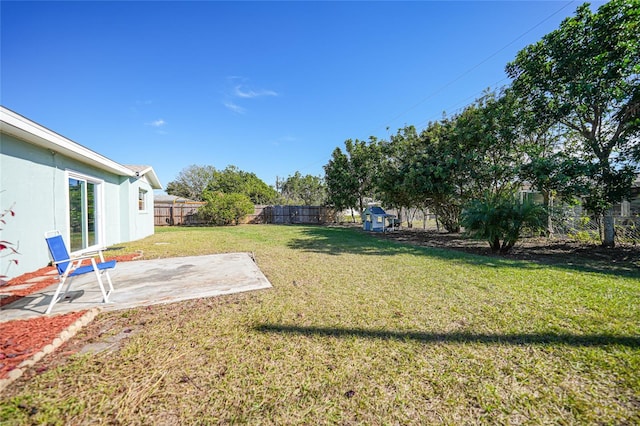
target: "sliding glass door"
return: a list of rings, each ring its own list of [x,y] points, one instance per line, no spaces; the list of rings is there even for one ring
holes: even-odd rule
[[[82,250],[98,244],[99,238],[99,229],[97,217],[98,211],[99,191],[100,183],[78,177],[73,176],[68,178],[69,198],[70,249],[72,252]]]

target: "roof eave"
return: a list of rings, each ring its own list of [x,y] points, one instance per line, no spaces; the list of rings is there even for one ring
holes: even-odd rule
[[[163,187],[159,180],[159,179],[154,170],[152,167],[148,167],[148,168],[141,172],[140,173],[141,177],[143,174],[147,179],[152,188],[160,190],[164,188]]]
[[[135,176],[134,172],[126,167],[95,152],[62,136],[3,107],[0,107],[0,131],[18,138],[32,144],[66,156],[81,162],[113,173],[122,176]],[[160,185],[156,176],[156,183]]]

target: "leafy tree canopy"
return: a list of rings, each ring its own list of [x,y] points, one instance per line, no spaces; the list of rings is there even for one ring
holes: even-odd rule
[[[422,148],[416,128],[411,125],[397,131],[396,135],[391,136],[390,141],[379,141],[379,160],[378,171],[375,175],[375,196],[387,206],[398,208],[409,208],[417,206],[424,207],[427,200],[423,193],[416,191],[414,187],[406,181],[407,171],[414,160],[416,152]]]
[[[350,164],[348,156],[338,147],[333,151],[332,156],[328,163],[324,166],[325,174],[325,180],[327,187],[327,203],[338,211],[345,210],[345,209],[355,207],[357,203],[357,197],[358,183],[356,178],[350,171]]]
[[[283,182],[278,184],[279,189],[286,204],[293,205],[324,205],[326,201],[326,185],[321,177],[309,175],[303,175],[297,170],[294,175],[287,177]]]
[[[168,194],[183,197],[197,201],[203,201],[204,193],[210,182],[214,180],[216,169],[212,166],[208,166],[190,165],[179,172],[176,180],[172,181],[167,184],[166,191]]]
[[[542,40],[521,50],[514,61],[507,65],[507,72],[513,79],[512,89],[543,120],[550,119],[575,132],[582,140],[575,154],[584,162],[595,165],[588,177],[592,185],[586,204],[599,215],[610,209],[613,204],[629,194],[631,177],[637,169],[640,158],[640,32],[640,0],[613,0],[604,4],[594,14],[587,3],[579,7],[575,16],[565,19],[558,29],[544,36]],[[603,245],[614,246],[613,217],[606,215]]]
[[[204,191],[227,193],[238,193],[246,195],[254,204],[268,204],[274,202],[277,197],[277,192],[254,174],[240,170],[235,166],[231,165],[222,170],[218,170],[212,166],[205,166],[191,165],[181,171],[175,181],[170,182],[167,186],[167,194],[176,195],[203,202],[205,198]]]
[[[223,170],[214,172],[214,178],[206,188],[212,192],[220,192],[228,194],[232,193],[245,194],[255,204],[269,204],[274,202],[277,198],[277,193],[274,188],[270,187],[253,173],[243,171],[232,165],[230,165]]]

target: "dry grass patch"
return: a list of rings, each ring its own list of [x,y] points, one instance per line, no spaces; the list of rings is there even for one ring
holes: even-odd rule
[[[597,423],[619,424],[640,422],[640,334],[640,278],[580,271],[423,248],[383,241],[354,229],[282,226],[244,226],[227,228],[164,228],[146,240],[127,245],[122,251],[144,250],[145,258],[239,251],[253,252],[261,269],[275,287],[271,290],[102,314],[66,346],[66,353],[129,330],[129,335],[112,351],[69,355],[57,354],[49,363],[48,371],[17,382],[3,395],[0,404],[0,421],[9,424],[40,423],[58,424],[100,422],[135,424],[236,423],[265,424],[294,424],[555,423],[574,424]]]

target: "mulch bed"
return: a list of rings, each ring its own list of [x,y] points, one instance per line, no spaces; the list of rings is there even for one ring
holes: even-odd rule
[[[86,311],[79,311],[51,317],[44,316],[36,318],[24,320],[17,320],[0,323],[0,364],[0,379],[4,378],[11,371],[16,368],[19,364],[28,359],[47,345],[51,343],[60,333],[72,324],[83,315]]]
[[[24,274],[11,280],[4,286],[0,287],[0,292],[4,293],[0,297],[0,308],[28,295],[39,291],[57,282],[57,274],[48,275],[56,270],[54,267],[45,267],[33,272]],[[13,289],[11,288],[27,284],[31,279],[43,277],[43,280],[33,283],[31,286],[23,288]]]
[[[404,228],[397,231],[385,233],[371,233],[376,237],[410,244],[423,247],[431,247],[457,251],[489,257],[514,260],[523,260],[541,264],[578,268],[598,272],[640,276],[640,244],[624,244],[618,243],[615,248],[605,248],[595,243],[586,243],[568,239],[528,238],[522,238],[508,254],[498,254],[492,253],[486,241],[467,238],[461,234],[451,234],[417,228]]]
[[[0,379],[4,378],[22,362],[30,357],[52,342],[59,334],[82,316],[87,311],[80,311],[54,316],[45,316],[24,320],[16,320],[5,322],[0,322]],[[36,271],[22,275],[11,280],[5,285],[0,287],[0,291],[3,295],[0,299],[0,308],[24,297],[37,292],[57,282],[57,274],[51,274],[55,267],[45,267]],[[106,260],[129,261],[140,258],[140,253],[112,257]],[[44,279],[35,281],[29,286],[25,286],[29,281],[40,277]],[[11,287],[17,287],[14,291]]]

